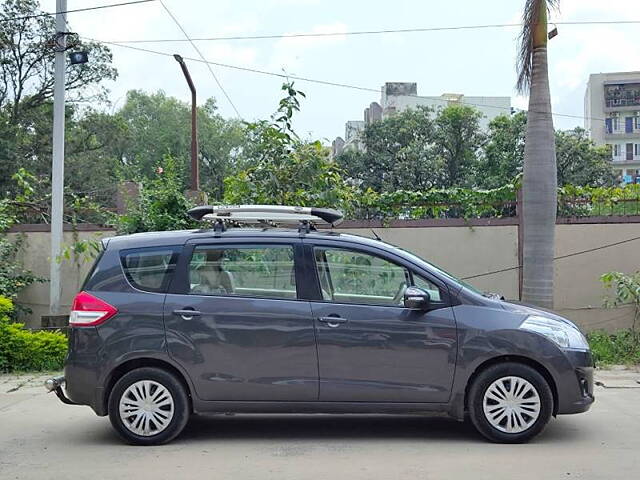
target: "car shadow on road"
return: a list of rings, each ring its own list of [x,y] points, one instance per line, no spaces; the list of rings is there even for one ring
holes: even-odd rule
[[[326,440],[357,439],[369,440],[373,438],[397,439],[428,438],[441,440],[456,440],[477,437],[477,434],[471,425],[450,419],[437,417],[404,416],[342,415],[240,415],[236,416],[193,416],[180,438],[188,441],[214,438],[229,440],[264,439],[281,439],[304,440],[322,439]]]
[[[180,436],[171,443],[190,444],[205,442],[210,443],[222,442],[227,443],[259,440],[292,441],[350,441],[355,442],[376,439],[383,439],[387,442],[403,442],[414,440],[422,443],[443,442],[474,444],[486,442],[469,422],[460,422],[446,417],[367,415],[252,415],[246,414],[230,416],[223,415],[207,416],[193,416]],[[536,444],[571,441],[585,435],[579,429],[553,418],[542,434],[533,440]],[[77,440],[81,443],[122,444],[113,430],[105,425],[105,429],[95,430],[89,435]]]
[[[181,441],[190,442],[215,439],[227,441],[259,439],[303,440],[359,440],[384,439],[388,441],[414,439],[422,441],[475,442],[484,440],[470,422],[460,422],[446,417],[409,416],[350,415],[240,415],[236,416],[193,416],[180,437]],[[542,435],[535,442],[564,441],[578,435],[577,430],[565,428],[556,421],[552,420]]]

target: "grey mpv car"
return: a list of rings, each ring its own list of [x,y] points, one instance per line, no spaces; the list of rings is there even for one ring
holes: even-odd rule
[[[467,415],[479,432],[491,441],[508,443],[525,442],[541,432],[552,415],[586,412],[593,402],[593,361],[585,338],[573,323],[555,314],[488,297],[413,254],[378,240],[313,228],[316,223],[338,224],[342,215],[331,209],[261,206],[201,207],[189,211],[194,218],[214,220],[212,229],[136,234],[103,240],[103,250],[74,301],[70,318],[69,352],[63,377],[49,379],[46,385],[66,403],[88,405],[100,416],[109,415],[113,427],[127,443],[147,445],[169,442],[183,430],[191,413],[414,413],[445,412],[462,422]]]

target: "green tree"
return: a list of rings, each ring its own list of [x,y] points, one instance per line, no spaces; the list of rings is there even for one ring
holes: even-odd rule
[[[610,150],[605,146],[596,146],[583,128],[577,127],[571,130],[555,132],[556,157],[558,185],[591,186],[612,186],[615,180],[610,163]],[[526,129],[526,112],[520,112],[512,116],[501,115],[492,120],[489,125],[488,140],[484,146],[480,163],[480,168],[483,174],[479,178],[479,186],[486,188],[496,188],[510,182],[523,171],[524,157],[524,141]]]
[[[347,151],[337,157],[337,161],[351,179],[362,188],[370,188],[376,191],[394,191],[399,189],[414,190],[425,190],[442,184],[444,175],[442,162],[436,156],[434,146],[436,127],[433,119],[434,111],[427,107],[418,107],[414,109],[408,109],[379,121],[367,125],[362,135],[362,141],[365,147],[363,152]]]
[[[480,122],[482,115],[478,110],[472,107],[463,105],[451,105],[439,111],[435,122],[436,126],[435,135],[435,148],[440,162],[444,167],[444,181],[442,186],[447,187],[457,186],[468,187],[477,184],[478,162],[479,152],[486,139],[480,128]]]
[[[529,92],[529,103],[525,141],[523,188],[523,215],[524,237],[522,300],[542,307],[553,308],[553,264],[557,199],[557,174],[554,132],[549,86],[547,48],[547,22],[548,8],[558,5],[558,0],[526,0],[523,18],[523,27],[520,39],[520,49],[518,63],[518,90],[522,93]]]
[[[36,175],[50,176],[51,144],[54,50],[49,46],[56,33],[52,16],[32,16],[42,13],[36,0],[7,0],[0,5],[0,139],[0,191],[15,193],[15,187],[10,179],[22,166]],[[71,36],[68,40],[78,48],[89,52],[90,62],[83,65],[67,65],[65,86],[68,100],[67,115],[67,129],[74,123],[80,104],[100,102],[106,100],[106,89],[100,85],[102,80],[115,80],[117,73],[111,64],[111,53],[107,47],[93,42],[83,42]],[[72,139],[72,131],[67,139]]]
[[[610,162],[611,154],[610,149],[606,146],[596,146],[583,128],[577,127],[572,130],[556,132],[557,177],[558,185],[599,186],[609,186],[614,184],[615,178]]]
[[[150,94],[137,90],[128,91],[126,103],[116,115],[124,127],[122,134],[115,137],[110,152],[120,165],[123,177],[132,178],[140,176],[152,177],[159,160],[168,155],[184,165],[189,164],[191,129],[191,106],[161,92]],[[198,132],[201,173],[201,188],[211,194],[214,199],[222,198],[223,181],[226,176],[235,171],[238,158],[244,143],[244,126],[236,120],[225,120],[217,112],[215,99],[208,99],[204,105],[198,108]],[[183,168],[183,188],[187,186],[188,170]]]
[[[478,184],[484,188],[497,188],[511,181],[522,172],[524,153],[524,141],[526,125],[526,112],[520,112],[511,116],[501,115],[493,119],[489,124],[488,139],[483,148],[482,156],[480,160],[480,170],[483,174],[478,177]]]
[[[317,141],[301,140],[293,130],[292,123],[294,113],[300,110],[300,97],[304,97],[304,93],[295,89],[293,83],[286,83],[281,89],[286,93],[270,122],[264,121],[249,124],[247,130],[248,138],[244,154],[251,166],[225,179],[225,202],[237,204],[245,203],[262,204],[288,204],[307,206],[325,206],[343,208],[351,205],[353,190],[343,179],[342,172],[337,163],[331,160],[329,149]]]
[[[119,234],[128,234],[142,232],[176,230],[197,227],[196,223],[188,216],[187,211],[194,206],[186,197],[184,193],[183,176],[184,165],[169,156],[165,156],[163,160],[157,163],[153,174],[141,179],[140,184],[140,192],[138,200],[129,206],[126,214],[114,217],[115,225]]]
[[[0,106],[9,110],[9,123],[18,124],[23,111],[41,106],[53,98],[54,76],[54,50],[49,45],[56,33],[53,16],[33,16],[42,13],[39,4],[36,0],[6,0],[0,8]],[[111,66],[112,56],[110,51],[106,46],[92,42],[84,42],[72,36],[68,41],[80,50],[88,51],[91,61],[83,65],[67,65],[65,87],[68,99],[73,102],[103,100],[106,94],[104,87],[98,87],[103,80],[116,78],[118,72]]]

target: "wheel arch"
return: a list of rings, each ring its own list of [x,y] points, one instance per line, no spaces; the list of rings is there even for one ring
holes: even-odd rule
[[[149,357],[141,357],[128,360],[120,364],[111,371],[105,385],[103,396],[104,413],[108,414],[109,397],[113,388],[118,380],[127,373],[139,368],[148,367],[152,367],[162,369],[175,376],[183,386],[187,395],[190,413],[193,413],[193,393],[188,381],[184,374],[176,367],[169,362],[161,359]]]
[[[486,369],[494,365],[507,362],[524,364],[532,368],[542,375],[547,382],[552,392],[553,400],[553,416],[557,415],[559,400],[557,386],[553,377],[547,368],[536,360],[520,355],[500,355],[486,360],[477,366],[467,380],[464,392],[464,410],[466,411],[468,407],[469,389],[479,374]]]

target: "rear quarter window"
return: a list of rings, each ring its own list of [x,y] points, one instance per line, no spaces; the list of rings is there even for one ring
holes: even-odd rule
[[[147,248],[123,250],[120,255],[122,267],[125,275],[130,284],[139,290],[162,293],[166,292],[174,272],[179,253],[179,247],[155,247],[153,248]]]

